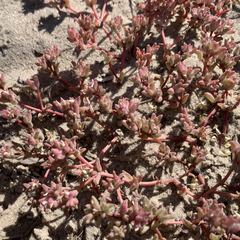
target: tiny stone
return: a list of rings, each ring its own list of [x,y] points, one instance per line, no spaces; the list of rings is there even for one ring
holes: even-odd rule
[[[50,238],[48,233],[48,229],[45,225],[45,227],[40,229],[35,228],[34,231],[34,235],[35,235],[34,237],[39,240],[50,240],[53,238]]]
[[[20,165],[16,167],[16,168],[18,172],[19,173],[28,172],[28,167],[22,166],[24,165]]]
[[[70,234],[77,231],[77,227],[75,222],[72,220],[71,220],[66,224],[65,229],[65,231],[69,234]]]

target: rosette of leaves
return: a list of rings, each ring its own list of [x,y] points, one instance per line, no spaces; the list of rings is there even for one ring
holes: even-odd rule
[[[165,224],[168,219],[171,219],[171,217],[168,213],[166,208],[161,205],[157,207],[154,203],[153,203],[144,195],[142,203],[142,207],[139,203],[137,199],[135,199],[131,202],[125,199],[121,205],[113,215],[114,219],[109,222],[107,229],[109,233],[108,237],[111,239],[123,239],[131,230],[138,231],[142,234],[146,233],[150,229],[154,230],[156,228],[161,224]]]
[[[105,218],[107,213],[109,213],[111,208],[114,205],[110,203],[107,203],[105,198],[101,198],[99,202],[95,196],[92,196],[91,201],[91,203],[86,205],[84,211],[86,215],[84,216],[83,220],[85,224],[94,223],[97,227],[101,227],[101,219]]]
[[[204,226],[210,234],[209,234],[208,238],[212,240],[222,239],[226,238],[227,239],[232,239],[231,236],[236,232],[240,232],[240,220],[239,218],[235,218],[231,215],[227,216],[226,215],[223,210],[224,206],[224,204],[220,203],[215,199],[207,199],[203,198],[202,201],[202,206],[196,208],[198,215],[199,220],[201,221]],[[184,224],[190,229],[194,231],[199,230],[199,228],[194,224],[187,220],[184,220]]]

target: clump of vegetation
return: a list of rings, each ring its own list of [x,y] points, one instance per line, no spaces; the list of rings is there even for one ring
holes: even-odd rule
[[[232,157],[232,164],[226,175],[218,178],[214,186],[209,186],[201,171],[201,164],[206,161],[206,143],[214,125],[212,120],[216,115],[224,117],[223,126],[218,138],[220,148],[228,141],[226,137],[229,117],[239,105],[240,95],[235,92],[239,77],[234,68],[240,57],[240,48],[230,36],[234,31],[233,25],[229,19],[224,17],[233,1],[195,0],[148,0],[138,5],[141,14],[133,15],[131,26],[123,26],[123,20],[121,16],[110,19],[110,14],[106,10],[107,0],[105,0],[100,15],[95,8],[97,0],[85,0],[86,5],[93,10],[91,14],[81,13],[71,7],[70,0],[55,0],[47,5],[68,9],[78,16],[74,19],[79,25],[78,30],[71,26],[67,28],[68,40],[80,51],[95,50],[102,54],[115,80],[112,84],[120,89],[127,81],[131,81],[144,100],[151,100],[152,114],[146,117],[138,108],[145,102],[140,99],[136,101],[127,97],[113,98],[99,82],[97,78],[91,78],[91,65],[86,65],[81,58],[76,62],[72,62],[72,72],[78,82],[77,86],[61,76],[58,46],[50,47],[37,62],[38,70],[55,80],[66,84],[74,97],[47,102],[42,101],[41,82],[36,74],[32,80],[27,79],[27,85],[23,86],[24,91],[32,91],[39,100],[39,108],[23,103],[12,90],[5,87],[6,81],[2,73],[0,80],[0,101],[9,107],[1,112],[2,116],[12,123],[16,122],[26,130],[20,137],[21,143],[3,146],[0,151],[0,160],[12,158],[20,160],[33,157],[45,160],[41,165],[45,172],[42,178],[24,184],[29,199],[28,203],[37,208],[43,207],[46,212],[60,207],[67,217],[71,211],[77,209],[85,191],[92,191],[91,201],[85,207],[84,224],[94,223],[98,227],[102,227],[103,218],[107,221],[106,232],[108,239],[122,239],[132,231],[142,234],[152,231],[152,239],[164,239],[160,231],[161,225],[184,225],[182,234],[192,234],[197,239],[202,239],[203,235],[212,240],[219,239],[240,239],[240,218],[226,215],[223,204],[213,197],[221,195],[240,200],[239,185],[225,187],[227,180],[240,166],[240,145],[235,141],[229,141],[230,152],[226,158]],[[158,144],[158,150],[151,153],[155,156],[154,166],[157,170],[160,164],[167,167],[175,163],[185,167],[185,175],[162,180],[156,174],[153,180],[146,181],[144,176],[131,174],[123,167],[120,172],[110,169],[111,158],[104,162],[103,158],[109,150],[119,145],[130,134],[138,137],[142,144],[149,142]],[[168,207],[151,201],[151,194],[147,197],[142,190],[152,186],[160,186],[166,184],[175,184],[175,195],[187,195],[194,200],[192,211],[196,213],[192,219],[183,218],[179,221],[175,220],[174,213],[169,214]],[[91,131],[91,125],[87,119],[97,123],[103,132],[108,132],[110,138],[95,159],[91,161],[84,156],[86,149],[81,144],[81,140],[87,137]],[[49,138],[46,130],[34,127],[33,115],[37,115],[39,120],[55,117],[60,117],[66,122],[69,134]],[[200,95],[200,101],[206,105],[206,117],[200,122],[196,120],[194,111],[190,111],[189,102],[193,94]],[[165,35],[165,29],[177,22],[184,25],[185,31],[180,33],[172,43],[168,44]],[[139,41],[153,28],[161,34],[162,43],[151,44],[144,41],[145,47],[139,47]],[[166,129],[167,124],[165,119],[173,109],[176,111],[175,119],[181,126],[174,135]],[[98,33],[103,30],[113,46],[105,49],[99,46]],[[125,71],[127,55],[135,59],[135,72],[130,75]],[[187,157],[182,158],[181,149],[175,150],[171,143],[189,144],[189,151]],[[191,31],[196,33],[198,44],[186,42],[186,36]],[[161,74],[154,74],[151,70],[151,64],[156,57]],[[70,173],[78,178],[75,188],[68,184],[68,177]],[[183,184],[183,178],[194,175],[197,181],[188,185]],[[199,67],[189,66],[188,61],[194,56],[198,57]],[[119,56],[110,49],[122,49]],[[172,51],[177,45],[180,51]],[[55,178],[50,179],[50,172]],[[118,121],[118,126],[113,121]]]

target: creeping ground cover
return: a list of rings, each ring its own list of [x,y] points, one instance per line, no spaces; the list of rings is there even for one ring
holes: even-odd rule
[[[238,17],[240,9],[239,1],[189,0],[122,0],[92,0],[14,1],[4,0],[0,9],[1,24],[0,103],[1,112],[0,187],[0,218],[2,239],[154,239],[208,239],[212,240],[229,239],[240,239],[240,214],[239,210],[240,194],[240,144],[239,140],[240,118],[239,69],[240,54]]]

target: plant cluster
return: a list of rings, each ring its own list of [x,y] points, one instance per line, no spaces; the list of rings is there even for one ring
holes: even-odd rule
[[[39,101],[39,107],[34,107],[22,102],[12,90],[6,87],[6,81],[2,73],[0,80],[0,102],[9,105],[7,109],[2,110],[1,115],[11,123],[16,122],[26,130],[21,136],[21,144],[15,147],[8,145],[1,147],[0,160],[12,158],[23,159],[34,157],[45,160],[42,166],[46,173],[40,178],[24,184],[29,199],[28,203],[37,208],[43,207],[46,212],[60,207],[67,216],[73,210],[77,209],[83,191],[95,190],[90,201],[85,208],[84,224],[92,223],[101,228],[104,219],[108,219],[106,230],[108,239],[123,239],[131,230],[144,234],[149,231],[155,232],[153,239],[164,239],[160,231],[161,225],[185,225],[184,234],[192,232],[196,239],[202,239],[203,235],[212,240],[219,239],[240,239],[240,219],[224,213],[224,205],[213,198],[214,194],[240,200],[240,194],[236,191],[240,186],[232,186],[235,192],[229,191],[217,191],[218,187],[225,186],[228,179],[240,166],[240,147],[236,141],[231,141],[232,165],[225,176],[219,179],[215,185],[210,187],[203,177],[199,169],[206,158],[204,145],[212,129],[212,118],[218,114],[224,116],[223,128],[219,138],[219,149],[226,139],[229,115],[239,106],[240,96],[235,94],[239,74],[233,69],[240,59],[240,47],[229,36],[235,31],[229,18],[224,17],[233,1],[197,0],[148,0],[138,5],[141,14],[133,15],[130,26],[124,26],[122,17],[118,16],[111,19],[106,11],[107,0],[104,1],[100,15],[95,8],[97,0],[85,0],[86,5],[92,10],[91,14],[81,13],[71,7],[70,0],[55,0],[47,5],[68,9],[76,14],[75,22],[80,26],[76,29],[70,25],[67,30],[67,40],[75,45],[79,51],[95,50],[100,52],[113,75],[119,88],[127,81],[131,81],[143,96],[157,106],[167,104],[161,115],[153,111],[150,116],[141,115],[138,109],[142,102],[122,97],[115,102],[96,78],[91,80],[91,66],[85,64],[81,58],[76,62],[72,62],[72,72],[79,84],[74,85],[61,76],[59,50],[57,44],[45,51],[36,63],[39,71],[56,80],[66,84],[75,97],[47,102],[42,101],[41,82],[38,76],[34,76],[33,80],[27,79],[27,85],[23,86],[24,90],[34,92]],[[122,169],[122,172],[109,171],[107,162],[103,161],[104,154],[120,142],[123,137],[109,120],[103,121],[101,116],[117,119],[121,124],[120,128],[126,128],[134,135],[138,135],[142,142],[156,142],[160,148],[153,153],[156,158],[156,169],[161,162],[167,166],[173,161],[185,167],[186,173],[180,177],[162,180],[157,178],[151,181],[144,181],[144,175],[133,175]],[[148,197],[141,194],[141,188],[173,183],[182,195],[188,195],[195,201],[197,217],[193,219],[174,220],[174,214],[170,215],[167,206],[153,203]],[[104,131],[108,132],[111,139],[93,161],[89,161],[84,155],[85,149],[80,144],[80,140],[88,135],[86,118],[98,123]],[[70,132],[70,137],[48,138],[45,129],[34,128],[33,115],[37,115],[39,120],[54,116],[60,117],[65,121]],[[187,106],[192,94],[198,91],[208,101],[207,105],[211,110],[206,118],[197,124]],[[176,119],[181,123],[180,133],[175,136],[167,136],[163,120],[169,108],[177,111]],[[171,24],[177,22],[185,25],[185,36],[179,34],[172,44],[168,44],[165,35],[166,28]],[[149,44],[141,49],[139,43],[145,34],[153,28],[160,34],[162,43]],[[171,142],[187,143],[192,146],[187,159],[181,159],[180,154],[171,149]],[[120,55],[99,46],[98,33],[104,31],[114,48],[123,50]],[[197,176],[202,191],[196,193],[182,183],[182,179],[192,174]],[[129,77],[124,70],[126,65],[125,59],[127,54],[136,59],[135,64],[136,72]],[[151,69],[154,54],[158,56],[159,67],[164,73],[160,75],[154,75]],[[199,38],[200,44],[186,43],[186,35],[193,30]],[[78,176],[78,186],[70,187],[67,176],[70,173]],[[187,60],[194,55],[198,57],[199,67],[187,66]],[[172,51],[176,44],[181,47],[179,52]],[[50,181],[49,172],[55,175],[54,180]],[[112,66],[119,62],[119,69]],[[163,54],[158,53],[163,49]]]

